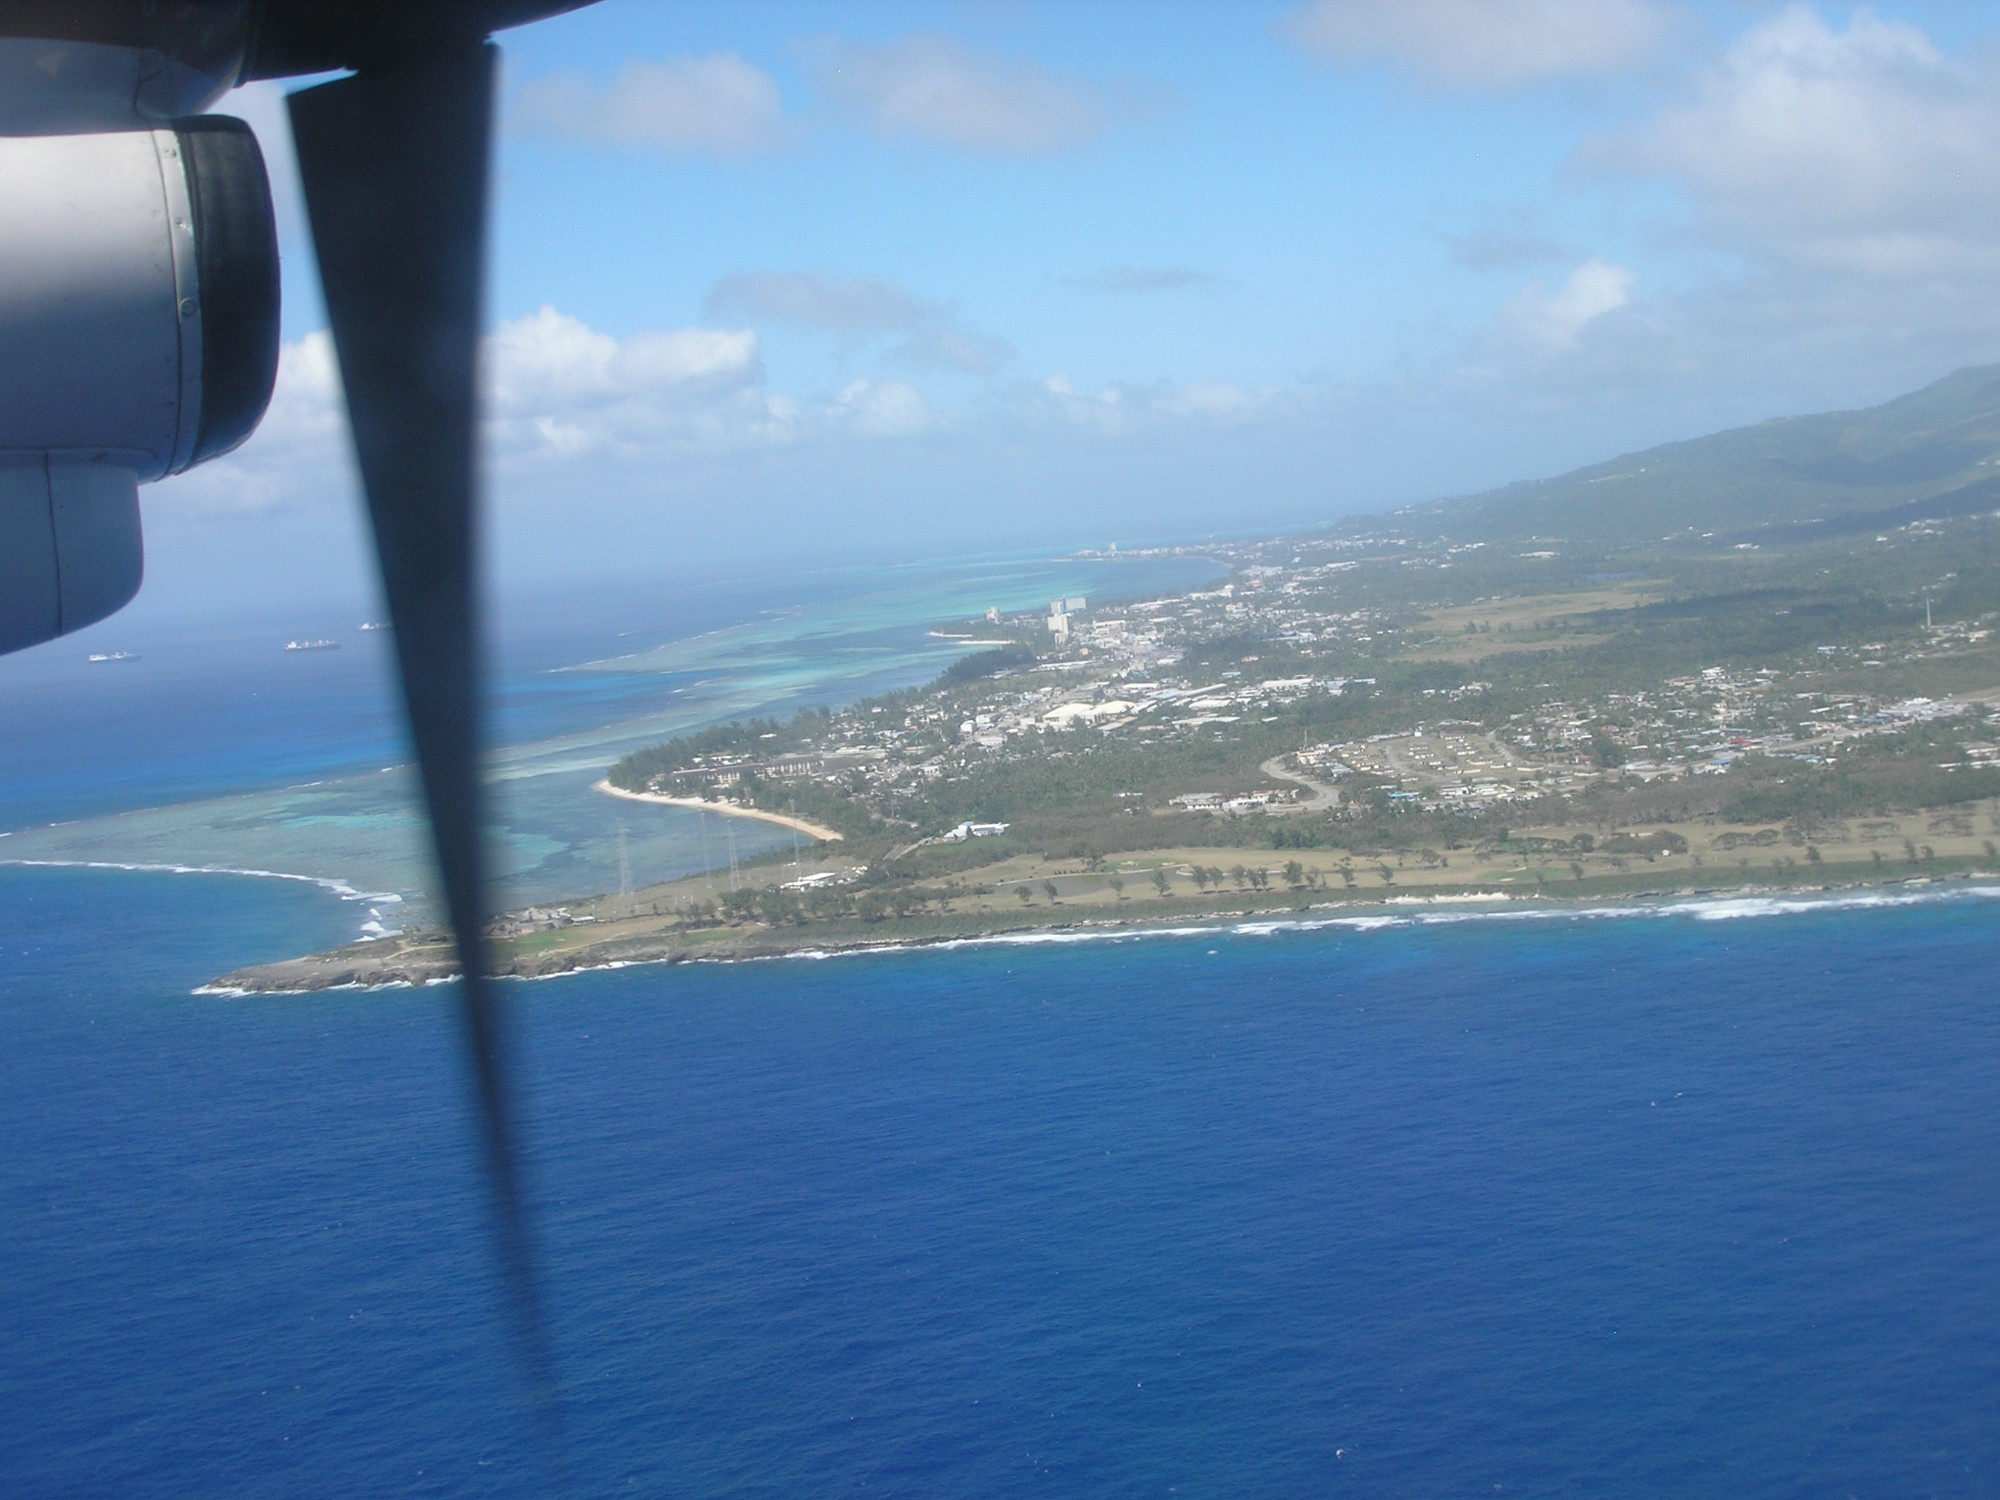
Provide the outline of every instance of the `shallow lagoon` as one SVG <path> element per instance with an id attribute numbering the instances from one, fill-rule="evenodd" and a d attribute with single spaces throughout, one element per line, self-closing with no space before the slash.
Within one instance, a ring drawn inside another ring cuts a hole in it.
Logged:
<path id="1" fill-rule="evenodd" d="M 514 601 L 518 617 L 501 619 L 501 668 L 494 687 L 495 868 L 504 907 L 599 893 L 619 886 L 619 827 L 638 883 L 669 880 L 726 862 L 720 847 L 705 854 L 695 814 L 616 803 L 590 788 L 626 751 L 711 723 L 850 700 L 927 681 L 965 649 L 931 634 L 931 626 L 984 612 L 1033 608 L 1062 593 L 1138 596 L 1185 588 L 1213 576 L 1218 566 L 1200 558 L 1021 559 L 833 571 L 803 579 L 660 590 L 627 600 Z M 293 872 L 401 896 L 419 921 L 427 858 L 411 780 L 403 769 L 383 637 L 346 626 L 343 651 L 285 656 L 270 629 L 169 642 L 128 665 L 91 668 L 48 647 L 0 666 L 0 721 L 21 731 L 0 736 L 0 858 Z M 741 857 L 789 844 L 790 834 L 747 823 L 728 830 Z M 343 635 L 331 623 L 306 635 Z"/>

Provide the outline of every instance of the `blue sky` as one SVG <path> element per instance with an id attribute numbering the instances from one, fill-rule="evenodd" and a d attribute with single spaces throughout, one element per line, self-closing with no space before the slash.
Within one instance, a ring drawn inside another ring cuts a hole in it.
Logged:
<path id="1" fill-rule="evenodd" d="M 498 575 L 523 581 L 1241 532 L 1477 489 L 1772 415 L 1873 402 L 2000 353 L 2000 74 L 1991 11 L 1979 5 L 1679 5 L 1660 0 L 1318 0 L 1314 3 L 603 4 L 508 35 L 491 286 L 489 459 Z M 289 174 L 278 90 L 262 85 L 224 101 L 257 123 L 276 168 L 287 253 L 286 365 L 266 428 L 234 457 L 148 492 L 152 588 L 169 604 L 243 591 L 355 587 L 363 554 L 318 300 Z"/>

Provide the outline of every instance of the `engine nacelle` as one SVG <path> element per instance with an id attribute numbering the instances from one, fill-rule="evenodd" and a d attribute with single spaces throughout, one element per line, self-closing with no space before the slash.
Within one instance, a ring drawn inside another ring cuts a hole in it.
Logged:
<path id="1" fill-rule="evenodd" d="M 198 116 L 162 128 L 0 137 L 0 652 L 17 649 L 99 620 L 129 600 L 142 574 L 136 484 L 186 470 L 235 446 L 253 431 L 269 400 L 277 364 L 279 289 L 275 228 L 263 158 L 247 125 L 230 117 Z"/>
<path id="2" fill-rule="evenodd" d="M 144 569 L 136 479 L 131 470 L 88 460 L 20 458 L 0 456 L 0 651 L 19 649 L 83 627 L 118 611 L 137 592 Z"/>

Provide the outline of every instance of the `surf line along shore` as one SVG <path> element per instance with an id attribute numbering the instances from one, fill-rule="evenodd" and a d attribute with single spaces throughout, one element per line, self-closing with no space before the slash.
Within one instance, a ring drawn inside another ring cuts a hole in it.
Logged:
<path id="1" fill-rule="evenodd" d="M 775 824 L 795 830 L 819 841 L 842 841 L 843 834 L 805 819 L 741 805 L 702 799 L 632 791 L 614 786 L 607 779 L 594 783 L 594 789 L 609 796 L 656 805 L 703 811 Z"/>

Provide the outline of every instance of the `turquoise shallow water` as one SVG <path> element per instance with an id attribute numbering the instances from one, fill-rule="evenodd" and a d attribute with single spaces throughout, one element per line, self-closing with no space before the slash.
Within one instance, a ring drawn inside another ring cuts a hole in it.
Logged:
<path id="1" fill-rule="evenodd" d="M 507 906 L 617 889 L 621 827 L 635 878 L 642 884 L 697 872 L 708 859 L 694 814 L 615 802 L 590 787 L 626 751 L 711 722 L 851 700 L 928 680 L 962 651 L 930 630 L 995 608 L 1030 609 L 1061 593 L 1144 595 L 1195 584 L 1216 571 L 1199 558 L 1075 562 L 1032 558 L 831 572 L 793 580 L 674 588 L 634 598 L 515 600 L 503 620 L 494 701 L 495 864 Z M 0 789 L 0 859 L 272 871 L 311 875 L 401 900 L 374 908 L 383 924 L 418 918 L 428 874 L 421 821 L 403 759 L 382 637 L 328 623 L 318 632 L 345 642 L 341 651 L 286 656 L 274 628 L 166 644 L 128 665 L 92 668 L 42 652 L 0 672 Z M 789 833 L 747 823 L 730 829 L 742 856 L 787 844 Z"/>

